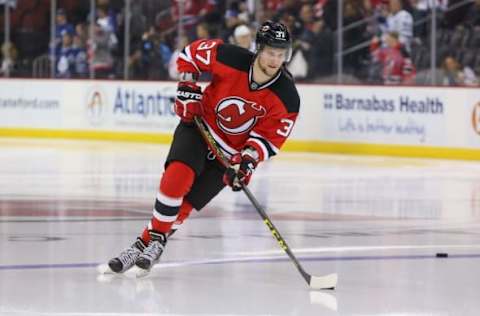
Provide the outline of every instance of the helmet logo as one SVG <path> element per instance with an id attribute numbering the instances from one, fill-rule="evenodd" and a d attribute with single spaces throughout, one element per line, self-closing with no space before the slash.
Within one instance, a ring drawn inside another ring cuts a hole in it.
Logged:
<path id="1" fill-rule="evenodd" d="M 262 32 L 266 32 L 270 29 L 269 25 L 265 25 L 263 26 L 262 26 L 261 30 Z"/>
<path id="2" fill-rule="evenodd" d="M 283 31 L 275 31 L 276 37 L 278 39 L 286 40 L 285 39 L 285 32 Z"/>

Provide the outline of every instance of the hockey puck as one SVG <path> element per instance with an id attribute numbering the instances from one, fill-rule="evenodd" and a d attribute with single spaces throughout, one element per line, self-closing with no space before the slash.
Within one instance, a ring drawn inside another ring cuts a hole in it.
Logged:
<path id="1" fill-rule="evenodd" d="M 448 257 L 448 253 L 436 253 L 436 257 L 439 258 L 446 258 Z"/>

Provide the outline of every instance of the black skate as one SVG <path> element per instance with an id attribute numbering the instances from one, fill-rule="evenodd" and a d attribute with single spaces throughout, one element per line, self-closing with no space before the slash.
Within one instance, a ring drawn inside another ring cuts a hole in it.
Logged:
<path id="1" fill-rule="evenodd" d="M 146 249 L 146 246 L 142 240 L 139 237 L 136 242 L 130 247 L 124 250 L 116 257 L 110 260 L 108 263 L 109 268 L 114 272 L 118 273 L 122 273 L 133 267 L 137 259 L 142 253 L 143 250 Z"/>
<path id="2" fill-rule="evenodd" d="M 166 244 L 167 238 L 165 234 L 152 231 L 150 231 L 150 235 L 152 239 L 149 244 L 138 257 L 136 260 L 135 265 L 143 270 L 150 271 L 154 264 L 158 262 L 162 253 L 163 253 Z"/>

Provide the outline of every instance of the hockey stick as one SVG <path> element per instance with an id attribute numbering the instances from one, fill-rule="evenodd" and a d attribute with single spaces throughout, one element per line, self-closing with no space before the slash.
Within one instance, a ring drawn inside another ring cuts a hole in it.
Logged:
<path id="1" fill-rule="evenodd" d="M 336 286 L 338 277 L 336 273 L 323 276 L 313 276 L 306 272 L 287 244 L 286 242 L 272 222 L 265 211 L 248 188 L 248 187 L 242 184 L 242 190 L 250 201 L 265 223 L 280 246 L 287 254 L 293 262 L 300 273 L 311 289 L 334 289 Z M 203 122 L 199 117 L 195 117 L 194 121 L 202 136 L 210 149 L 219 159 L 224 166 L 228 168 L 229 164 L 228 160 L 218 146 L 215 140 Z"/>

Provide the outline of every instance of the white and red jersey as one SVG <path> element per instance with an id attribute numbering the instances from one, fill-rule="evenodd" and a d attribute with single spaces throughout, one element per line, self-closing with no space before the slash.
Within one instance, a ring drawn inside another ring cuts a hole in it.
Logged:
<path id="1" fill-rule="evenodd" d="M 225 44 L 220 40 L 198 40 L 185 47 L 177 61 L 178 71 L 194 73 L 208 72 L 213 76 L 211 81 L 204 91 L 203 100 L 204 114 L 203 118 L 209 130 L 223 151 L 228 157 L 240 151 L 247 146 L 255 148 L 259 154 L 260 161 L 265 160 L 278 153 L 283 144 L 290 134 L 297 118 L 300 104 L 299 96 L 291 77 L 283 70 L 279 71 L 277 75 L 266 83 L 260 84 L 254 83 L 252 73 L 254 54 L 247 50 L 233 45 Z"/>
<path id="2" fill-rule="evenodd" d="M 377 48 L 378 45 L 372 44 L 370 48 L 372 51 L 373 60 L 380 63 L 382 66 L 382 75 L 384 83 L 388 85 L 410 84 L 414 84 L 414 81 L 416 73 L 415 67 L 411 59 L 407 54 L 403 53 L 400 45 L 396 47 L 387 47 Z"/>
<path id="3" fill-rule="evenodd" d="M 408 11 L 404 10 L 399 11 L 391 14 L 387 17 L 386 24 L 381 26 L 384 34 L 394 31 L 399 34 L 399 40 L 402 44 L 407 50 L 409 53 L 411 50 L 411 44 L 413 37 L 413 17 Z"/>

